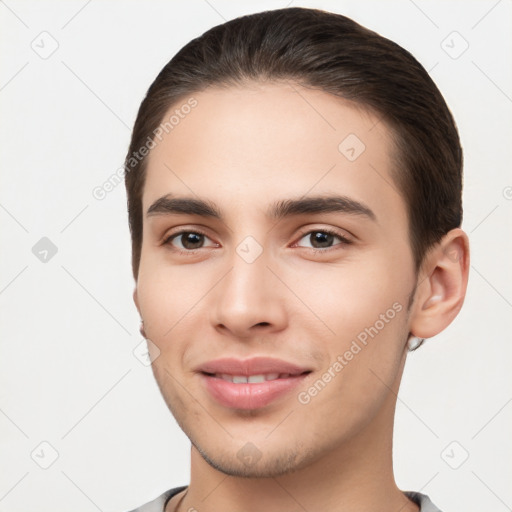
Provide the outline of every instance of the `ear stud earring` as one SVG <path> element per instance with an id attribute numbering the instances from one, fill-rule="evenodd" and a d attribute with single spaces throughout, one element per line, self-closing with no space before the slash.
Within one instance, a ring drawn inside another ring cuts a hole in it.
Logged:
<path id="1" fill-rule="evenodd" d="M 408 348 L 409 349 L 407 350 L 411 352 L 417 349 L 424 343 L 425 339 L 413 336 L 409 336 L 407 344 Z"/>
<path id="2" fill-rule="evenodd" d="M 144 322 L 141 318 L 140 330 L 140 334 L 145 338 L 147 338 L 146 333 L 144 329 Z"/>

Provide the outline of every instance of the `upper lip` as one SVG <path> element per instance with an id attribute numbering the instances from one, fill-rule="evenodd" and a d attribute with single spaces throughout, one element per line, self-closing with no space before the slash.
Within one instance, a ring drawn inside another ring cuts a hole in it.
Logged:
<path id="1" fill-rule="evenodd" d="M 311 370 L 308 368 L 282 360 L 268 357 L 254 357 L 249 359 L 223 358 L 210 361 L 200 365 L 197 369 L 198 372 L 213 374 L 225 374 L 241 376 L 250 376 L 255 375 L 276 373 L 283 374 L 298 375 Z"/>

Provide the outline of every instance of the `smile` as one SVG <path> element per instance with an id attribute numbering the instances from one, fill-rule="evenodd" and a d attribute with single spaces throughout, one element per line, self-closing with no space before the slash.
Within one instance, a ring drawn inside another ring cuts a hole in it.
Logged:
<path id="1" fill-rule="evenodd" d="M 287 378 L 291 376 L 289 373 L 271 373 L 267 374 L 262 374 L 246 376 L 242 375 L 216 374 L 211 376 L 222 379 L 226 381 L 236 383 L 234 384 L 247 383 L 261 383 L 267 381 L 274 381 L 272 380 Z"/>

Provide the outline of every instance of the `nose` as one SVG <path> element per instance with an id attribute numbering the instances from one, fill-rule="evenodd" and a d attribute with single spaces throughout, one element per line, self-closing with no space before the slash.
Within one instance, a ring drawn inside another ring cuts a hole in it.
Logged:
<path id="1" fill-rule="evenodd" d="M 271 269 L 264 250 L 261 255 L 253 262 L 246 261 L 235 252 L 231 261 L 231 268 L 215 288 L 215 292 L 212 297 L 213 302 L 211 321 L 216 330 L 225 335 L 229 335 L 238 339 L 247 339 L 255 336 L 279 331 L 285 328 L 287 324 L 285 288 Z"/>

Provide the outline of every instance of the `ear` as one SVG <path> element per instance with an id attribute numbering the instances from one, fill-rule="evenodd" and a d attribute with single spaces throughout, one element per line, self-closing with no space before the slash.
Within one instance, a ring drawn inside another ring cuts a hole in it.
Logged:
<path id="1" fill-rule="evenodd" d="M 465 232 L 461 228 L 456 228 L 447 233 L 442 239 L 427 255 L 419 273 L 416 295 L 411 316 L 410 333 L 419 338 L 429 338 L 441 332 L 452 322 L 459 312 L 464 301 L 467 287 L 469 267 L 469 241 Z"/>

